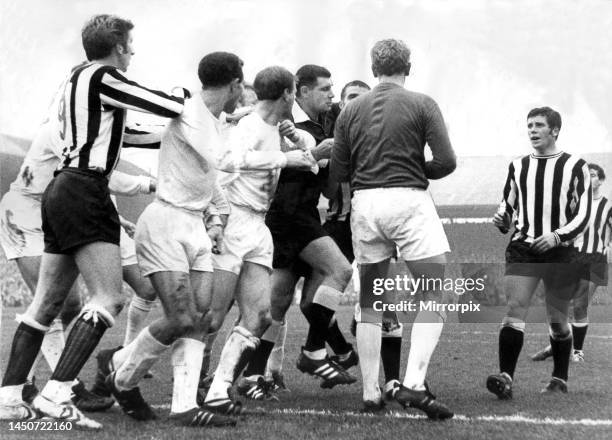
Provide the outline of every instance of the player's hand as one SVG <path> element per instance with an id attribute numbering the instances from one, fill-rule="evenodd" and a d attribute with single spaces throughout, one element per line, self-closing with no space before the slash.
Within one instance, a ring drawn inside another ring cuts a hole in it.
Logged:
<path id="1" fill-rule="evenodd" d="M 226 121 L 229 123 L 234 124 L 238 123 L 239 120 L 253 112 L 254 108 L 255 107 L 249 106 L 245 107 L 243 107 L 234 111 L 234 113 L 226 115 Z"/>
<path id="2" fill-rule="evenodd" d="M 506 234 L 509 230 L 510 226 L 510 222 L 509 215 L 506 213 L 502 214 L 496 213 L 493 217 L 492 223 L 504 234 Z"/>
<path id="3" fill-rule="evenodd" d="M 286 137 L 290 140 L 295 143 L 300 140 L 299 136 L 293 122 L 287 119 L 282 121 L 279 125 L 279 129 L 280 135 Z"/>
<path id="4" fill-rule="evenodd" d="M 308 170 L 316 164 L 316 162 L 310 153 L 311 152 L 300 150 L 293 150 L 284 153 L 287 160 L 286 167 L 295 168 L 304 168 Z"/>
<path id="5" fill-rule="evenodd" d="M 331 157 L 332 150 L 334 143 L 334 138 L 329 138 L 325 139 L 313 149 L 311 151 L 315 160 L 330 159 Z"/>
<path id="6" fill-rule="evenodd" d="M 550 250 L 557 246 L 557 240 L 555 234 L 551 232 L 542 235 L 535 240 L 530 247 L 533 252 L 540 254 Z"/>
<path id="7" fill-rule="evenodd" d="M 221 225 L 214 225 L 208 228 L 207 233 L 212 243 L 212 254 L 220 254 L 224 252 L 223 239 L 223 229 Z"/>
<path id="8" fill-rule="evenodd" d="M 120 220 L 121 225 L 130 238 L 133 238 L 135 233 L 135 229 L 136 225 L 133 223 L 121 217 Z"/>

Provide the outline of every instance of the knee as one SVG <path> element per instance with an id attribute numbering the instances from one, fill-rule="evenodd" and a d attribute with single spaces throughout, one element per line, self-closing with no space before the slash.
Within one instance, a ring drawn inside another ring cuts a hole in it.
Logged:
<path id="1" fill-rule="evenodd" d="M 218 311 L 212 311 L 208 313 L 210 321 L 209 328 L 209 333 L 214 333 L 218 331 L 220 331 L 219 330 L 223 324 L 225 314 L 221 313 Z"/>
<path id="2" fill-rule="evenodd" d="M 353 274 L 353 270 L 351 265 L 346 262 L 344 262 L 335 266 L 331 275 L 335 280 L 339 284 L 346 287 L 349 283 L 352 278 Z"/>
<path id="3" fill-rule="evenodd" d="M 258 327 L 263 330 L 270 326 L 272 322 L 272 316 L 270 310 L 270 308 L 266 308 L 265 310 L 260 310 L 258 313 L 257 317 Z"/>
<path id="4" fill-rule="evenodd" d="M 138 291 L 134 291 L 137 296 L 147 301 L 155 301 L 157 297 L 156 291 L 154 290 L 153 286 L 149 284 L 146 288 L 140 289 Z"/>
<path id="5" fill-rule="evenodd" d="M 195 317 L 187 313 L 183 313 L 173 318 L 170 322 L 170 330 L 174 336 L 179 337 L 191 332 L 195 329 Z"/>
<path id="6" fill-rule="evenodd" d="M 568 323 L 551 323 L 549 326 L 549 332 L 551 337 L 556 340 L 562 339 L 566 339 L 571 333 L 571 331 Z"/>
<path id="7" fill-rule="evenodd" d="M 526 312 L 529 307 L 529 301 L 522 298 L 510 297 L 508 300 L 508 315 L 511 316 L 523 319 Z"/>

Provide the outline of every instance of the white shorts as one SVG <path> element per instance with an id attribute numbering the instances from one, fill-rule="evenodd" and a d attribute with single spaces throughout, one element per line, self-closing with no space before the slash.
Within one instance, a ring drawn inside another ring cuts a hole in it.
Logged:
<path id="1" fill-rule="evenodd" d="M 16 192 L 9 191 L 4 196 L 0 202 L 0 243 L 8 260 L 24 257 L 41 257 L 44 249 L 44 237 L 42 229 L 41 202 L 35 199 Z"/>
<path id="2" fill-rule="evenodd" d="M 187 273 L 194 271 L 212 272 L 211 243 L 205 228 L 202 214 L 194 213 L 168 205 L 156 200 L 146 208 L 137 222 L 135 236 L 137 258 L 141 270 L 144 276 L 163 271 L 173 271 Z"/>
<path id="3" fill-rule="evenodd" d="M 138 264 L 136 253 L 135 242 L 126 232 L 123 227 L 121 227 L 120 234 L 120 245 L 121 263 L 122 267 L 127 266 Z"/>
<path id="4" fill-rule="evenodd" d="M 418 260 L 440 255 L 450 250 L 444 230 L 430 195 L 428 191 L 414 188 L 378 188 L 356 191 L 352 199 L 351 224 L 353 245 L 357 264 L 370 264 L 379 262 L 394 256 L 397 247 L 402 258 L 407 261 Z"/>
<path id="5" fill-rule="evenodd" d="M 271 233 L 265 224 L 265 214 L 252 211 L 239 206 L 231 205 L 231 212 L 224 233 L 224 253 L 213 255 L 214 270 L 225 270 L 239 275 L 243 262 L 255 263 L 266 267 L 272 270 L 273 244 Z"/>

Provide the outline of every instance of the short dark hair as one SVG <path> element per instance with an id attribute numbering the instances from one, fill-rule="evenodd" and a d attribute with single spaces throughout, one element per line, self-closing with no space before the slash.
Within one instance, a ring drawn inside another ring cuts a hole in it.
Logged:
<path id="1" fill-rule="evenodd" d="M 556 128 L 560 130 L 562 125 L 561 115 L 558 112 L 547 106 L 536 108 L 529 111 L 526 119 L 532 118 L 536 116 L 543 116 L 551 129 Z"/>
<path id="2" fill-rule="evenodd" d="M 382 75 L 389 76 L 399 74 L 408 74 L 410 67 L 410 50 L 403 41 L 395 39 L 385 39 L 375 43 L 370 53 L 372 66 L 372 71 L 375 77 Z"/>
<path id="3" fill-rule="evenodd" d="M 353 80 L 348 83 L 342 88 L 340 98 L 341 101 L 344 100 L 346 92 L 347 89 L 354 86 L 367 89 L 367 90 L 371 90 L 370 86 L 366 83 L 360 80 Z"/>
<path id="4" fill-rule="evenodd" d="M 594 163 L 590 163 L 589 162 L 588 167 L 591 170 L 595 170 L 597 173 L 599 179 L 601 180 L 605 180 L 606 176 L 605 177 L 605 173 L 602 167 Z"/>
<path id="5" fill-rule="evenodd" d="M 198 76 L 202 84 L 203 88 L 224 86 L 230 84 L 235 78 L 242 82 L 244 78 L 242 68 L 244 63 L 237 55 L 226 52 L 213 52 L 203 57 L 199 63 L 198 70 Z"/>
<path id="6" fill-rule="evenodd" d="M 94 16 L 86 22 L 81 32 L 82 38 L 82 42 L 88 61 L 104 58 L 110 55 L 114 47 L 118 44 L 127 45 L 129 32 L 134 26 L 132 22 L 114 15 L 104 14 Z"/>
<path id="7" fill-rule="evenodd" d="M 329 70 L 324 67 L 312 64 L 308 64 L 303 66 L 298 69 L 295 76 L 296 88 L 296 95 L 301 97 L 300 90 L 301 86 L 306 86 L 311 89 L 316 85 L 319 77 L 326 78 L 330 78 L 331 74 Z"/>
<path id="8" fill-rule="evenodd" d="M 253 84 L 258 100 L 276 100 L 280 98 L 286 89 L 293 91 L 295 82 L 293 74 L 288 70 L 279 66 L 272 66 L 264 69 L 257 73 Z"/>

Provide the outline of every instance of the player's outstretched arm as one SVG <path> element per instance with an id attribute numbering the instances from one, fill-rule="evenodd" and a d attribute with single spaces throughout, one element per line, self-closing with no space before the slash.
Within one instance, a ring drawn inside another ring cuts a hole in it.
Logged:
<path id="1" fill-rule="evenodd" d="M 173 96 L 160 91 L 152 90 L 144 87 L 133 81 L 129 80 L 125 77 L 114 67 L 107 66 L 99 69 L 103 71 L 100 81 L 100 98 L 102 103 L 125 109 L 149 113 L 164 117 L 177 117 L 182 113 L 184 104 L 185 97 Z"/>

